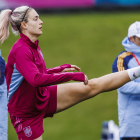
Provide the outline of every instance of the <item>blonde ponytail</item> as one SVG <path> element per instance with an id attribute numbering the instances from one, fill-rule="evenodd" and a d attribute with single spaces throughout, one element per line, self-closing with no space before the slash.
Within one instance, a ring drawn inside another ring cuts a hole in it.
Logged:
<path id="1" fill-rule="evenodd" d="M 20 28 L 21 22 L 25 21 L 23 22 L 27 23 L 28 21 L 29 12 L 33 9 L 30 7 L 26 6 L 22 6 L 21 7 L 17 7 L 17 8 L 13 10 L 15 11 L 9 10 L 11 9 L 2 10 L 0 14 L 0 39 L 1 45 L 9 36 L 9 22 L 11 23 L 12 31 L 15 35 L 18 35 L 18 33 L 22 33 L 21 26 Z"/>
<path id="2" fill-rule="evenodd" d="M 12 11 L 13 10 L 7 9 L 6 10 L 2 10 L 0 14 L 0 39 L 1 45 L 9 36 L 9 29 L 10 15 Z"/>

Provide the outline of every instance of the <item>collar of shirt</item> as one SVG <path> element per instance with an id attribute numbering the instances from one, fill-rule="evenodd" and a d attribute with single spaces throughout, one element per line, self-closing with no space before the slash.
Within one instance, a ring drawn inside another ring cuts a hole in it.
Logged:
<path id="1" fill-rule="evenodd" d="M 39 41 L 37 39 L 34 44 L 30 39 L 28 39 L 30 38 L 25 35 L 26 34 L 21 33 L 20 35 L 22 40 L 23 40 L 32 47 L 36 49 L 38 48 Z"/>

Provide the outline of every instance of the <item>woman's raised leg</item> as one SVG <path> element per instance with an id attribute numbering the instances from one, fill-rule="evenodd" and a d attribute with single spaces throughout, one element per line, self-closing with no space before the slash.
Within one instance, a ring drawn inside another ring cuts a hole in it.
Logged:
<path id="1" fill-rule="evenodd" d="M 127 71 L 122 71 L 120 72 L 112 73 L 101 77 L 89 80 L 88 85 L 84 85 L 84 83 L 83 82 L 77 83 L 71 83 L 61 84 L 57 86 L 57 109 L 56 113 L 57 113 L 66 109 L 80 102 L 89 98 L 93 97 L 102 92 L 104 92 L 116 89 L 120 87 L 126 83 L 130 81 L 130 79 Z"/>

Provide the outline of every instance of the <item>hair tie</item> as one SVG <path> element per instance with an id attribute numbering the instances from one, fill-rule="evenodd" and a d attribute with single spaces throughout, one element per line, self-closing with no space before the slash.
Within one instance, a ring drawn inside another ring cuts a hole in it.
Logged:
<path id="1" fill-rule="evenodd" d="M 30 7 L 26 10 L 26 11 L 23 17 L 21 23 L 22 21 L 23 22 L 26 15 Z M 21 22 L 20 25 L 18 26 L 18 30 L 20 30 Z"/>
<path id="2" fill-rule="evenodd" d="M 30 7 L 26 10 L 26 11 L 23 17 L 21 22 L 23 22 L 26 15 Z"/>

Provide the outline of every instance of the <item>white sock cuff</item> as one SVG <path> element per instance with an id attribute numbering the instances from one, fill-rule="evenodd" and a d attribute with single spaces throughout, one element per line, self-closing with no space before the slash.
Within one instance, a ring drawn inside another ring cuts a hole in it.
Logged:
<path id="1" fill-rule="evenodd" d="M 140 66 L 132 68 L 131 69 L 127 69 L 128 74 L 130 79 L 133 80 L 139 77 L 140 77 Z"/>

